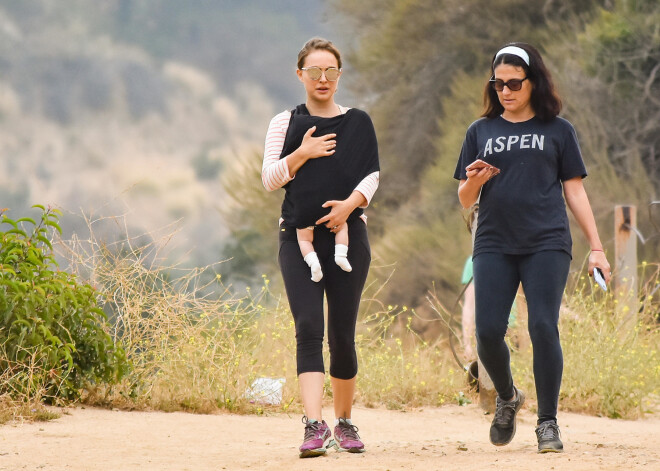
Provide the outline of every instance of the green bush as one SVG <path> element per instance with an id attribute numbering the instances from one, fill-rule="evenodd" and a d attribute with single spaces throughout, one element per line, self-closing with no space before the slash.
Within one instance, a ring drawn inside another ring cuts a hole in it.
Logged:
<path id="1" fill-rule="evenodd" d="M 0 395 L 20 400 L 45 400 L 59 402 L 78 399 L 87 385 L 104 382 L 109 383 L 118 381 L 126 372 L 128 365 L 122 348 L 114 343 L 107 331 L 109 325 L 104 313 L 97 305 L 99 294 L 91 285 L 81 283 L 74 275 L 60 270 L 54 256 L 51 241 L 54 230 L 62 233 L 58 224 L 59 210 L 37 206 L 42 212 L 39 222 L 27 217 L 13 220 L 4 215 L 6 210 L 0 210 L 0 375 Z"/>

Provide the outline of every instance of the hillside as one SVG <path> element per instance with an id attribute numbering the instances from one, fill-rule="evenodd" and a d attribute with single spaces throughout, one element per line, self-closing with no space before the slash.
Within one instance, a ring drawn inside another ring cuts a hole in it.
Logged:
<path id="1" fill-rule="evenodd" d="M 260 148 L 270 116 L 297 98 L 297 81 L 282 80 L 295 66 L 295 52 L 308 37 L 322 30 L 321 2 L 270 2 L 266 0 L 233 1 L 115 0 L 103 2 L 76 0 L 69 2 L 2 0 L 0 6 L 0 207 L 7 207 L 17 216 L 36 203 L 58 206 L 65 212 L 64 228 L 68 234 L 86 232 L 82 214 L 95 218 L 124 216 L 130 234 L 149 233 L 173 224 L 182 233 L 175 239 L 199 264 L 218 260 L 218 250 L 226 233 L 219 209 L 223 204 L 224 194 L 219 180 L 223 171 L 247 151 Z M 113 238 L 125 233 L 122 220 L 96 227 Z"/>

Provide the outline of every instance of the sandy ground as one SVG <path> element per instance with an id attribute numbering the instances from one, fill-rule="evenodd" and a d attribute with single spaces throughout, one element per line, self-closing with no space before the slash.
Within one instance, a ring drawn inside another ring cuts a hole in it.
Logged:
<path id="1" fill-rule="evenodd" d="M 368 451 L 359 455 L 330 451 L 325 457 L 300 460 L 296 452 L 304 432 L 299 415 L 243 416 L 226 414 L 210 415 L 152 412 L 125 412 L 86 408 L 67 409 L 62 418 L 46 423 L 26 423 L 0 426 L 0 470 L 34 470 L 117 471 L 140 470 L 180 471 L 187 470 L 352 470 L 517 470 L 660 470 L 660 416 L 636 421 L 615 420 L 565 413 L 559 415 L 566 452 L 562 454 L 536 454 L 535 415 L 524 409 L 519 415 L 517 435 L 508 447 L 496 448 L 488 443 L 488 428 L 492 416 L 483 414 L 477 405 L 451 406 L 408 412 L 355 408 L 353 416 Z M 326 409 L 325 417 L 332 417 L 331 409 Z"/>

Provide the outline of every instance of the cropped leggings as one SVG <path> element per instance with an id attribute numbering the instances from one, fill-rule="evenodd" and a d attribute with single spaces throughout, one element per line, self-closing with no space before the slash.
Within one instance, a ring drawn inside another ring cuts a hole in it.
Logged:
<path id="1" fill-rule="evenodd" d="M 538 423 L 549 420 L 556 420 L 558 399 L 563 369 L 563 358 L 558 329 L 559 310 L 569 270 L 571 257 L 566 252 L 550 250 L 526 255 L 512 255 L 496 253 L 479 253 L 473 259 L 476 309 L 476 330 L 478 354 L 500 397 L 510 399 L 513 395 L 513 381 L 510 366 L 509 350 L 504 340 L 510 312 L 519 284 L 522 283 L 528 307 L 528 327 L 533 349 L 533 367 L 538 403 Z"/>
<path id="2" fill-rule="evenodd" d="M 313 243 L 322 267 L 323 277 L 319 282 L 312 281 L 310 269 L 303 259 L 297 240 L 295 228 L 281 225 L 279 235 L 279 263 L 295 325 L 297 349 L 297 375 L 307 372 L 325 372 L 322 349 L 324 337 L 324 293 L 327 299 L 328 311 L 328 340 L 330 355 L 330 376 L 340 379 L 351 379 L 357 375 L 357 359 L 355 345 L 355 331 L 360 300 L 371 260 L 371 255 L 366 226 L 363 221 L 358 219 L 349 223 L 349 242 L 348 259 L 352 267 L 352 272 L 344 272 L 334 261 L 335 234 L 320 225 L 314 231 L 314 239 Z"/>

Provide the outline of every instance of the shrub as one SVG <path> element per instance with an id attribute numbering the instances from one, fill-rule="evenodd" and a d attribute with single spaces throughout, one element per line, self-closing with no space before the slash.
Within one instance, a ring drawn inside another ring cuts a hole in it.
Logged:
<path id="1" fill-rule="evenodd" d="M 124 348 L 132 369 L 117 384 L 110 386 L 103 384 L 91 389 L 84 399 L 88 403 L 130 408 L 151 408 L 168 411 L 183 410 L 203 413 L 223 409 L 241 412 L 252 407 L 243 397 L 250 380 L 258 376 L 252 356 L 256 343 L 263 340 L 258 334 L 248 335 L 255 320 L 267 313 L 260 303 L 267 294 L 265 286 L 257 296 L 237 297 L 226 288 L 212 267 L 188 268 L 177 265 L 168 265 L 164 246 L 172 239 L 172 233 L 161 236 L 156 232 L 134 238 L 129 235 L 110 243 L 96 237 L 97 224 L 102 221 L 89 221 L 89 239 L 69 241 L 67 255 L 73 271 L 92 277 L 104 296 L 104 309 L 113 325 L 112 335 Z"/>
<path id="2" fill-rule="evenodd" d="M 97 303 L 99 293 L 90 285 L 81 283 L 75 276 L 59 269 L 53 253 L 52 239 L 53 231 L 61 232 L 58 222 L 59 210 L 36 205 L 42 212 L 39 222 L 27 217 L 12 220 L 5 215 L 6 210 L 0 211 L 0 283 L 0 368 L 3 378 L 0 388 L 0 396 L 8 396 L 15 400 L 62 402 L 78 399 L 86 386 L 91 383 L 114 382 L 121 378 L 128 366 L 122 348 L 114 344 L 107 331 L 109 326 L 105 315 Z"/>

